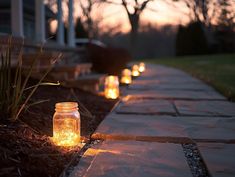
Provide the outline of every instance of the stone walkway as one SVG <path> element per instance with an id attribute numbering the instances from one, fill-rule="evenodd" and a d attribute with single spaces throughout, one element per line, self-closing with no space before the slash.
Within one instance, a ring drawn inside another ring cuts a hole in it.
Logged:
<path id="1" fill-rule="evenodd" d="M 235 177 L 235 104 L 227 101 L 226 98 L 219 94 L 212 88 L 200 81 L 179 70 L 162 66 L 154 65 L 147 65 L 147 71 L 134 81 L 128 88 L 124 90 L 123 97 L 121 101 L 99 126 L 92 138 L 96 140 L 103 140 L 102 142 L 92 146 L 85 153 L 77 166 L 69 177 L 76 177 L 80 176 L 93 177 L 102 176 L 109 177 L 118 176 L 123 177 L 127 176 L 142 177 L 193 177 L 193 174 L 187 162 L 183 149 L 182 144 L 189 143 L 196 144 L 208 172 L 211 177 Z"/>

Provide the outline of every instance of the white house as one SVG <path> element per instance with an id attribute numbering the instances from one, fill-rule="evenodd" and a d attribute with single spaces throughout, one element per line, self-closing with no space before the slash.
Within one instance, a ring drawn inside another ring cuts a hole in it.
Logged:
<path id="1" fill-rule="evenodd" d="M 63 19 L 62 0 L 57 0 L 57 14 L 53 13 L 49 7 L 45 5 L 44 0 L 0 0 L 0 33 L 6 33 L 11 34 L 16 37 L 26 38 L 39 43 L 45 42 L 45 40 L 49 37 L 49 24 L 51 19 L 57 19 L 58 25 L 56 35 L 58 45 L 65 45 L 64 40 L 64 28 Z M 75 33 L 74 29 L 73 8 L 73 0 L 69 0 L 68 30 L 67 37 L 67 44 L 70 48 L 75 46 Z"/>

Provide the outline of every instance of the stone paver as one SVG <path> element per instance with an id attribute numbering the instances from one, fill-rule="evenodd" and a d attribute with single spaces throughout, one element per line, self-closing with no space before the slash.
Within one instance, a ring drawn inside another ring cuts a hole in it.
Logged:
<path id="1" fill-rule="evenodd" d="M 163 114 L 172 115 L 176 115 L 176 111 L 171 102 L 167 100 L 163 100 L 147 99 L 139 99 L 137 100 L 130 100 L 122 101 L 119 105 L 116 110 L 117 113 L 128 114 Z"/>
<path id="2" fill-rule="evenodd" d="M 182 146 L 178 144 L 160 143 L 141 142 L 133 141 L 104 141 L 101 145 L 92 147 L 87 150 L 81 159 L 78 166 L 75 169 L 70 176 L 71 177 L 85 176 L 88 177 L 131 177 L 129 176 L 138 177 L 192 177 L 192 176 L 183 153 Z"/>
<path id="3" fill-rule="evenodd" d="M 128 176 L 142 177 L 146 176 L 171 177 L 188 177 L 192 176 L 180 143 L 197 143 L 205 163 L 213 177 L 230 177 L 235 176 L 235 156 L 234 152 L 235 144 L 217 144 L 220 143 L 235 143 L 235 113 L 234 104 L 227 101 L 225 97 L 221 95 L 209 86 L 180 70 L 163 66 L 153 65 L 147 65 L 147 70 L 140 77 L 136 78 L 130 86 L 126 88 L 122 88 L 123 96 L 122 101 L 115 108 L 101 123 L 93 135 L 91 139 L 102 139 L 104 141 L 88 149 L 81 159 L 78 165 L 69 177 L 85 176 L 90 177 L 103 176 L 107 177 L 120 176 L 124 177 Z"/>
<path id="4" fill-rule="evenodd" d="M 227 101 L 185 101 L 179 100 L 181 101 L 175 101 L 175 104 L 177 109 L 180 114 L 181 115 L 208 116 L 235 116 L 235 104 Z"/>
<path id="5" fill-rule="evenodd" d="M 214 91 L 199 91 L 181 90 L 173 90 L 175 91 L 169 90 L 155 90 L 141 91 L 131 90 L 127 90 L 125 93 L 125 94 L 137 99 L 142 98 L 146 98 L 165 99 L 184 99 L 189 100 L 187 99 L 196 100 L 226 100 L 226 98 L 218 93 Z"/>
<path id="6" fill-rule="evenodd" d="M 173 90 L 171 91 L 178 90 L 188 90 L 197 91 L 208 90 L 206 91 L 214 90 L 214 89 L 204 84 L 198 84 L 192 83 L 182 84 L 170 83 L 166 84 L 157 83 L 153 84 L 131 84 L 128 88 L 131 90 L 145 90 L 143 91 L 150 90 Z"/>
<path id="7" fill-rule="evenodd" d="M 169 140 L 173 142 L 182 142 L 189 141 L 189 139 L 184 126 L 178 123 L 177 117 L 165 116 L 158 116 L 136 115 L 114 114 L 109 114 L 106 118 L 100 125 L 92 136 L 93 139 L 112 139 L 127 140 L 125 139 L 135 140 L 156 141 L 164 141 Z"/>
<path id="8" fill-rule="evenodd" d="M 153 80 L 153 77 L 149 76 L 141 77 L 143 76 L 136 78 L 138 79 L 134 79 L 132 84 L 144 84 L 161 83 L 172 83 L 185 84 L 192 83 L 203 84 L 203 82 L 197 79 L 187 75 L 183 77 L 182 76 L 172 75 L 170 76 L 163 76 L 165 77 L 159 76 L 155 76 Z"/>
<path id="9" fill-rule="evenodd" d="M 148 77 L 165 76 L 163 77 L 168 76 L 183 76 L 181 77 L 185 76 L 188 77 L 189 75 L 182 71 L 177 69 L 164 66 L 158 65 L 148 65 L 147 68 L 146 72 L 142 73 L 141 77 L 143 78 L 147 76 Z"/>
<path id="10" fill-rule="evenodd" d="M 118 114 L 112 113 L 106 117 L 92 136 L 92 138 L 97 139 L 104 139 L 137 140 L 164 142 L 165 141 L 182 143 L 183 142 L 187 142 L 191 139 L 198 141 L 230 141 L 230 142 L 235 140 L 235 118 L 205 117 L 180 117 L 162 116 L 130 115 Z"/>
<path id="11" fill-rule="evenodd" d="M 234 130 L 235 124 L 235 117 L 230 118 L 218 117 L 180 117 L 179 119 L 183 121 L 179 123 L 185 125 L 185 127 L 189 137 L 197 141 L 204 141 L 223 142 L 227 141 L 230 142 L 235 142 L 235 128 Z"/>
<path id="12" fill-rule="evenodd" d="M 231 144 L 213 143 L 199 143 L 198 146 L 199 150 L 202 155 L 203 158 L 212 177 L 234 177 L 235 175 L 235 144 Z"/>

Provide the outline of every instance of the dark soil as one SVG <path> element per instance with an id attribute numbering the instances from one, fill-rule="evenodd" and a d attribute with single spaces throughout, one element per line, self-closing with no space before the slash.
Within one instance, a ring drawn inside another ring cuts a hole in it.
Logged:
<path id="1" fill-rule="evenodd" d="M 82 128 L 82 135 L 88 139 L 92 132 L 96 129 L 99 124 L 110 111 L 113 107 L 117 100 L 108 100 L 102 97 L 76 89 L 73 90 L 59 86 L 41 86 L 33 96 L 32 101 L 35 102 L 42 100 L 47 100 L 47 101 L 30 107 L 25 111 L 17 122 L 11 123 L 0 123 L 0 176 L 7 176 L 12 177 L 16 176 L 33 177 L 58 177 L 64 169 L 70 162 L 75 154 L 80 152 L 80 148 L 70 149 L 65 149 L 57 147 L 51 143 L 50 138 L 52 135 L 52 117 L 54 113 L 54 107 L 56 102 L 71 101 L 75 101 L 79 100 L 91 113 L 94 117 L 89 117 L 81 116 Z"/>

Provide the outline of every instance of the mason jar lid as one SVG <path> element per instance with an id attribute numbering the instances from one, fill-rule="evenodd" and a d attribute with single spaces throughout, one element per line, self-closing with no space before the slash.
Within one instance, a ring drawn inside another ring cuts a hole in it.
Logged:
<path id="1" fill-rule="evenodd" d="M 74 110 L 72 109 L 78 109 L 78 103 L 76 102 L 59 102 L 58 104 L 57 102 L 55 106 L 56 110 L 72 110 L 70 109 Z"/>
<path id="2" fill-rule="evenodd" d="M 125 76 L 131 76 L 131 71 L 129 69 L 125 69 L 122 71 L 122 75 Z"/>
<path id="3" fill-rule="evenodd" d="M 118 77 L 113 75 L 108 75 L 110 76 L 106 76 L 105 81 L 105 85 L 111 85 L 112 87 L 113 84 L 118 85 L 119 83 Z"/>

